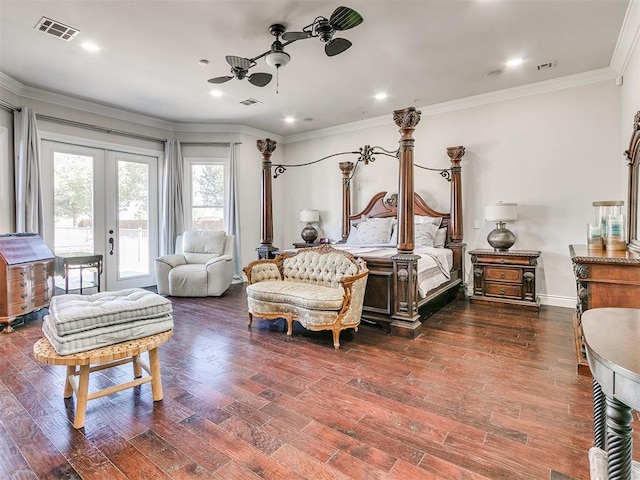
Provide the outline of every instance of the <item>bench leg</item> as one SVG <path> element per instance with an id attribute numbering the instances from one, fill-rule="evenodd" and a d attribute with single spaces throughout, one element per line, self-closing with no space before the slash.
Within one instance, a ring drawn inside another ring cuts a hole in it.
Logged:
<path id="1" fill-rule="evenodd" d="M 163 399 L 163 393 L 161 376 L 159 356 L 158 347 L 153 349 L 149 350 L 149 358 L 151 374 L 152 396 L 154 401 L 159 401 Z"/>
<path id="2" fill-rule="evenodd" d="M 248 327 L 250 328 L 252 325 L 253 316 L 251 312 L 249 312 L 248 315 Z"/>
<path id="3" fill-rule="evenodd" d="M 67 366 L 63 396 L 64 399 L 72 397 L 73 393 L 73 389 L 72 384 L 70 379 L 76 375 L 76 366 Z"/>
<path id="4" fill-rule="evenodd" d="M 139 355 L 133 355 L 132 358 L 133 368 L 134 378 L 141 378 L 142 376 L 142 369 L 140 365 L 138 363 Z"/>
<path id="5" fill-rule="evenodd" d="M 341 330 L 339 328 L 335 328 L 334 330 L 333 328 L 333 335 L 334 347 L 335 349 L 339 349 L 340 347 L 339 338 Z"/>
<path id="6" fill-rule="evenodd" d="M 77 394 L 76 412 L 74 418 L 74 428 L 79 429 L 83 427 L 84 425 L 88 393 L 90 365 L 81 365 L 79 371 L 79 382 Z"/>

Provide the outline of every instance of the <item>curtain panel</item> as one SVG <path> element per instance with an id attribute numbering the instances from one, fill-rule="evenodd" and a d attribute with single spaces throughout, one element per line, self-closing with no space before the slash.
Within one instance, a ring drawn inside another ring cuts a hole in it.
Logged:
<path id="1" fill-rule="evenodd" d="M 14 179 L 16 215 L 16 232 L 29 232 L 43 235 L 44 231 L 43 205 L 41 172 L 40 141 L 37 128 L 36 117 L 34 110 L 28 107 L 23 107 L 18 111 L 14 111 L 14 143 L 15 157 L 14 170 L 15 174 Z"/>
<path id="2" fill-rule="evenodd" d="M 184 185 L 183 181 L 184 169 L 184 164 L 180 142 L 175 139 L 169 139 L 165 142 L 164 153 L 163 177 L 162 200 L 162 232 L 160 245 L 161 255 L 171 254 L 175 252 L 175 245 L 176 237 L 182 233 L 184 229 Z"/>

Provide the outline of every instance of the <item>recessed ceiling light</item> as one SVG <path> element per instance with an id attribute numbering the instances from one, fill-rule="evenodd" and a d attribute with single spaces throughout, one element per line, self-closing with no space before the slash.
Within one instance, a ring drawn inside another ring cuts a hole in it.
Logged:
<path id="1" fill-rule="evenodd" d="M 514 58 L 514 59 L 507 61 L 506 64 L 507 67 L 513 67 L 522 65 L 524 61 L 523 60 L 522 58 Z"/>
<path id="2" fill-rule="evenodd" d="M 284 118 L 284 122 L 287 123 L 293 123 L 295 122 L 295 118 L 292 116 L 288 116 Z"/>
<path id="3" fill-rule="evenodd" d="M 207 66 L 209 63 L 210 62 L 206 59 L 200 59 L 198 63 L 199 63 L 199 65 L 203 66 Z"/>
<path id="4" fill-rule="evenodd" d="M 223 92 L 219 90 L 211 90 L 210 93 L 211 96 L 215 97 L 219 97 L 223 96 Z"/>
<path id="5" fill-rule="evenodd" d="M 388 96 L 389 95 L 385 92 L 378 92 L 380 93 L 376 93 L 374 97 L 377 100 L 383 100 L 387 98 Z"/>
<path id="6" fill-rule="evenodd" d="M 83 49 L 89 52 L 96 52 L 100 51 L 100 47 L 96 44 L 89 42 L 83 42 L 81 45 Z"/>
<path id="7" fill-rule="evenodd" d="M 498 76 L 502 74 L 503 73 L 502 69 L 496 69 L 486 73 L 485 76 L 490 77 Z"/>

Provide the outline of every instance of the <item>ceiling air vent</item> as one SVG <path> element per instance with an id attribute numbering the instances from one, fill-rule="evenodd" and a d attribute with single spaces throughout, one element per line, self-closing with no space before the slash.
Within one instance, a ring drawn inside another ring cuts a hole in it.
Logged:
<path id="1" fill-rule="evenodd" d="M 263 102 L 261 102 L 253 98 L 249 98 L 247 99 L 239 102 L 239 103 L 246 106 L 250 106 L 258 104 Z"/>
<path id="2" fill-rule="evenodd" d="M 537 70 L 544 70 L 552 68 L 555 66 L 555 61 L 552 61 L 548 62 L 537 65 Z"/>
<path id="3" fill-rule="evenodd" d="M 49 18 L 43 16 L 37 23 L 34 28 L 45 33 L 49 34 L 66 41 L 70 41 L 79 34 L 79 30 L 68 26 Z"/>

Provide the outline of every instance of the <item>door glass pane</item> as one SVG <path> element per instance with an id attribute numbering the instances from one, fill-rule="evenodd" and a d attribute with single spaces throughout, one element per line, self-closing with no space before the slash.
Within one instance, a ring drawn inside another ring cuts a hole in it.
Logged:
<path id="1" fill-rule="evenodd" d="M 117 195 L 118 207 L 118 279 L 144 275 L 148 275 L 150 271 L 149 258 L 149 238 L 148 234 L 149 206 L 149 167 L 145 164 L 119 160 L 117 168 L 118 182 L 118 191 Z"/>
<path id="2" fill-rule="evenodd" d="M 58 253 L 79 252 L 94 253 L 93 178 L 93 158 L 89 156 L 55 152 L 54 157 L 54 251 Z"/>
<path id="3" fill-rule="evenodd" d="M 192 164 L 191 168 L 192 190 L 192 213 L 191 224 L 193 229 L 198 230 L 224 230 L 224 166 L 219 164 Z"/>

